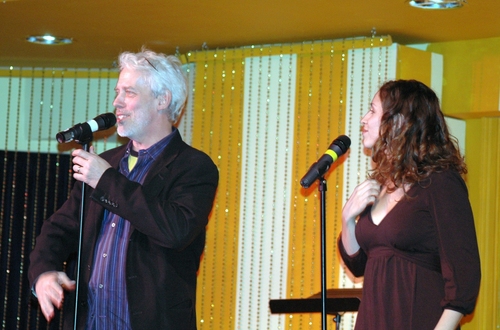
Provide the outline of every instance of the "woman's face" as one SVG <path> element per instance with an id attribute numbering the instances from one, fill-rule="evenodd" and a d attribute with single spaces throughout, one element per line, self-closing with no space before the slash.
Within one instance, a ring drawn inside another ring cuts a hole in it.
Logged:
<path id="1" fill-rule="evenodd" d="M 361 120 L 362 128 L 362 132 L 363 146 L 368 149 L 371 149 L 375 144 L 379 137 L 380 125 L 383 112 L 381 100 L 378 91 L 374 97 L 370 106 L 370 110 L 365 114 Z"/>

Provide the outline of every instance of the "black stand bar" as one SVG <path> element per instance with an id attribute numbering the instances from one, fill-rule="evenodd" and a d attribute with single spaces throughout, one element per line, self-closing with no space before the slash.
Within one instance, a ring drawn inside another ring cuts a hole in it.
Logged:
<path id="1" fill-rule="evenodd" d="M 326 314 L 335 315 L 335 319 L 337 329 L 340 329 L 341 314 L 345 312 L 354 312 L 358 311 L 359 306 L 362 296 L 362 289 L 330 289 L 326 291 Z M 323 312 L 324 307 L 322 301 L 323 291 L 310 297 L 302 299 L 284 299 L 270 300 L 269 306 L 272 314 L 285 313 L 308 313 Z"/>
<path id="2" fill-rule="evenodd" d="M 313 164 L 313 165 L 301 182 L 304 188 L 308 188 L 311 174 L 315 179 L 319 177 L 319 182 L 318 189 L 320 193 L 320 210 L 321 214 L 320 218 L 321 224 L 321 277 L 321 302 L 322 324 L 322 329 L 327 330 L 327 316 L 328 312 L 327 307 L 327 285 L 326 248 L 326 198 L 327 184 L 323 175 L 328 169 L 331 163 L 332 162 L 322 162 L 322 167 L 321 168 L 316 165 L 317 163 Z M 340 315 L 337 315 L 336 320 L 338 328 L 340 321 Z M 350 141 L 346 136 L 348 144 L 346 149 L 349 147 Z M 346 151 L 342 149 L 342 153 Z M 273 300 L 269 303 L 272 304 Z"/>
<path id="3" fill-rule="evenodd" d="M 318 188 L 320 193 L 321 227 L 321 290 L 322 312 L 322 329 L 325 330 L 327 329 L 327 310 L 326 306 L 327 296 L 327 287 L 326 280 L 327 276 L 326 274 L 327 270 L 326 265 L 326 197 L 327 185 L 326 181 L 323 176 L 319 179 L 319 184 Z"/>
<path id="4" fill-rule="evenodd" d="M 80 219 L 78 251 L 77 261 L 76 268 L 76 280 L 75 278 L 76 285 L 75 289 L 74 320 L 74 330 L 76 330 L 78 325 L 78 315 L 79 293 L 80 276 L 81 264 L 81 256 L 83 233 L 84 210 L 85 202 L 85 195 L 86 185 L 83 181 L 82 183 L 81 198 L 80 213 L 79 215 Z M 85 151 L 89 152 L 89 143 L 93 140 L 93 135 L 91 131 L 89 135 L 85 136 L 76 142 L 80 143 Z"/>

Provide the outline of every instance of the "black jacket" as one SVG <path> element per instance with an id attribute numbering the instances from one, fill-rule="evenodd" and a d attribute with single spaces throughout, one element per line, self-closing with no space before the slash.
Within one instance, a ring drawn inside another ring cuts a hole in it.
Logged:
<path id="1" fill-rule="evenodd" d="M 111 164 L 112 168 L 106 170 L 95 189 L 86 186 L 84 229 L 81 259 L 81 275 L 79 292 L 78 319 L 79 328 L 83 329 L 87 318 L 87 287 L 90 277 L 95 244 L 100 231 L 105 208 L 131 222 L 130 240 L 128 248 L 126 265 L 127 291 L 132 329 L 196 329 L 195 301 L 196 295 L 196 276 L 205 242 L 205 229 L 212 207 L 218 183 L 218 171 L 212 160 L 205 154 L 185 144 L 177 130 L 173 138 L 149 171 L 143 185 L 129 180 L 118 171 L 118 165 L 126 150 L 126 145 L 104 152 L 101 156 Z M 57 212 L 45 221 L 30 257 L 29 277 L 31 284 L 44 271 L 61 270 L 66 259 L 77 251 L 79 231 L 79 215 L 82 184 L 77 181 L 68 200 Z M 65 298 L 65 329 L 72 329 L 74 316 L 74 292 Z M 70 278 L 76 278 L 71 273 Z"/>

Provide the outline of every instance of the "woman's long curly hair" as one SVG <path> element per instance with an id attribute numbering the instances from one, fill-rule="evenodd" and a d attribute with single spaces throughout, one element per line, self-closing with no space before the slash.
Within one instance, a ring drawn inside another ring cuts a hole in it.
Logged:
<path id="1" fill-rule="evenodd" d="M 429 177 L 431 173 L 452 169 L 462 174 L 467 173 L 466 163 L 460 153 L 456 138 L 450 135 L 436 95 L 431 89 L 421 82 L 414 80 L 397 80 L 386 82 L 379 90 L 379 96 L 382 104 L 383 112 L 380 125 L 379 138 L 373 148 L 372 157 L 375 165 L 370 177 L 382 184 L 388 185 L 389 191 L 412 184 L 419 183 Z"/>

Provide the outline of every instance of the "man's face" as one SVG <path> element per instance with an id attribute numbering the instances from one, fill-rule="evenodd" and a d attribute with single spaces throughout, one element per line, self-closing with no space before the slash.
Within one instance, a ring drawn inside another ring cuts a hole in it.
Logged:
<path id="1" fill-rule="evenodd" d="M 113 104 L 116 110 L 117 124 L 117 132 L 120 136 L 129 138 L 140 143 L 147 143 L 148 133 L 157 113 L 157 100 L 154 96 L 150 88 L 146 85 L 141 77 L 140 72 L 128 68 L 121 70 L 115 90 L 116 95 Z"/>

